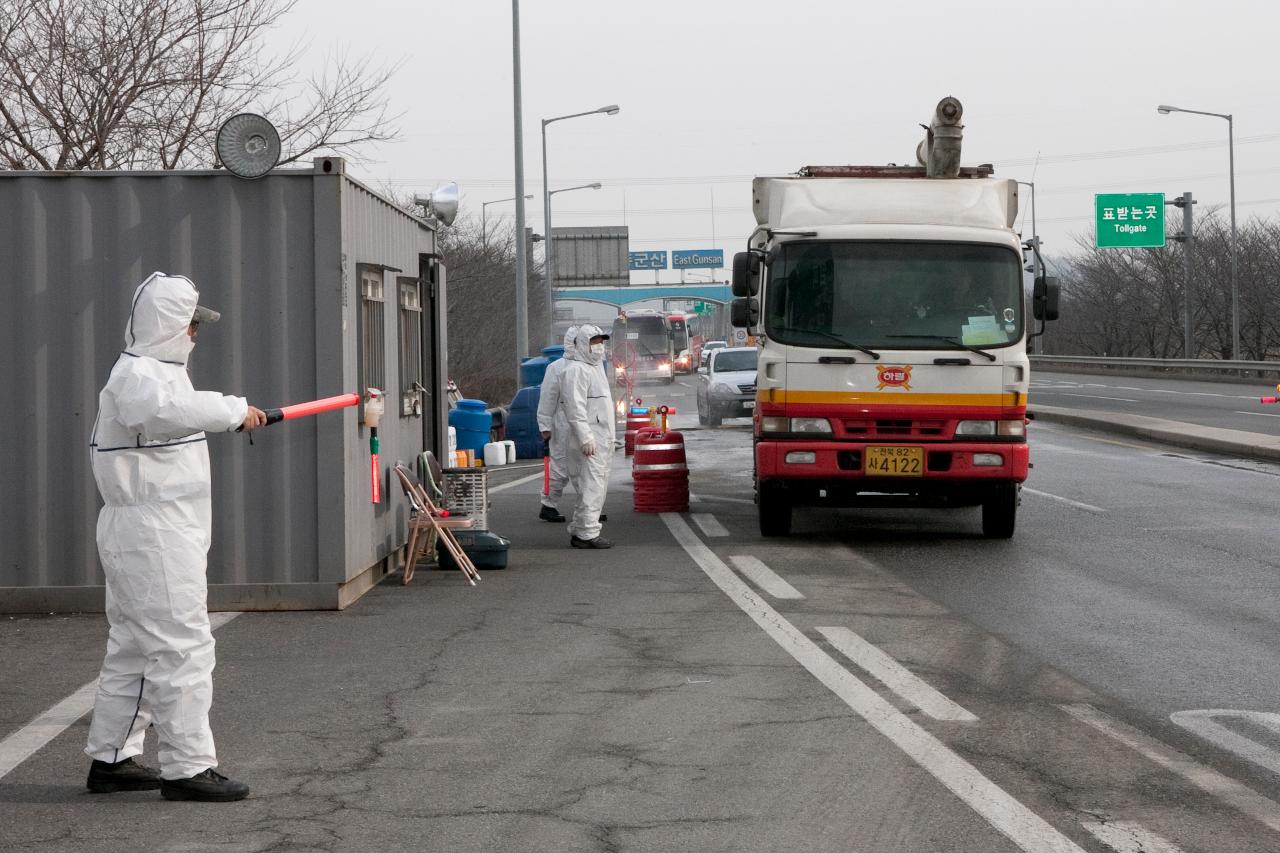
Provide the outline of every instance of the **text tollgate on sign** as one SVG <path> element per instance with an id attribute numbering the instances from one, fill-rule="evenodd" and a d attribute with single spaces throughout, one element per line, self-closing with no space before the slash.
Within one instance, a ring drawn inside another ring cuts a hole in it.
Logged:
<path id="1" fill-rule="evenodd" d="M 1136 194 L 1095 194 L 1096 244 L 1099 248 L 1130 247 L 1163 247 L 1165 243 L 1165 198 L 1163 193 L 1140 193 Z"/>

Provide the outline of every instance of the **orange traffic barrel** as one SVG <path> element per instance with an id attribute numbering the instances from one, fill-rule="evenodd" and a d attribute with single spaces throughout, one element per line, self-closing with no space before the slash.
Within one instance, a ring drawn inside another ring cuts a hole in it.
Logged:
<path id="1" fill-rule="evenodd" d="M 636 405 L 628 407 L 626 423 L 626 431 L 624 437 L 624 448 L 626 456 L 633 456 L 636 433 L 641 429 L 652 426 L 652 416 L 649 408 Z"/>
<path id="2" fill-rule="evenodd" d="M 638 512 L 687 512 L 689 505 L 689 477 L 683 435 L 679 431 L 647 429 L 637 433 L 633 463 L 634 510 Z"/>

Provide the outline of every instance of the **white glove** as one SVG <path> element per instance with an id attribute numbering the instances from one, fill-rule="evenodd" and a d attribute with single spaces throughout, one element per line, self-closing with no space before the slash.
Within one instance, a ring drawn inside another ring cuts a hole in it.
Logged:
<path id="1" fill-rule="evenodd" d="M 596 441 L 592 438 L 587 438 L 581 445 L 580 449 L 584 456 L 591 457 L 596 451 Z"/>

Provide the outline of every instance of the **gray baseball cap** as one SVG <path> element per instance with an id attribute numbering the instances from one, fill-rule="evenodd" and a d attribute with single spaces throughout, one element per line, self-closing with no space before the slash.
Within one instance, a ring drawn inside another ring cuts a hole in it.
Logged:
<path id="1" fill-rule="evenodd" d="M 220 317 L 220 313 L 204 306 L 197 305 L 191 321 L 193 323 L 215 323 L 219 321 Z"/>

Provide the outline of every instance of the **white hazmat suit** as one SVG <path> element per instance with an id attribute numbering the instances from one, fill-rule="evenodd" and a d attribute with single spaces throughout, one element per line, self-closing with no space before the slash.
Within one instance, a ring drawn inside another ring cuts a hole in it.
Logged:
<path id="1" fill-rule="evenodd" d="M 539 432 L 551 432 L 549 463 L 548 490 L 541 498 L 542 506 L 557 510 L 565 487 L 569 479 L 567 452 L 569 441 L 569 428 L 566 414 L 560 403 L 560 378 L 573 351 L 578 327 L 570 325 L 564 337 L 564 356 L 548 365 L 541 384 L 537 420 Z"/>
<path id="2" fill-rule="evenodd" d="M 567 455 L 569 471 L 579 492 L 579 499 L 568 529 L 572 537 L 586 541 L 596 539 L 601 533 L 600 516 L 606 497 L 616 432 L 614 407 L 608 382 L 602 369 L 603 352 L 593 352 L 590 342 L 592 337 L 607 336 L 599 327 L 587 324 L 579 327 L 572 354 L 568 356 L 561 377 L 560 404 L 564 409 L 571 436 L 568 442 Z"/>
<path id="3" fill-rule="evenodd" d="M 185 366 L 194 342 L 187 334 L 199 298 L 194 284 L 185 277 L 154 273 L 136 289 L 125 335 L 125 347 L 99 397 L 99 410 L 91 442 L 92 469 L 104 504 L 98 519 L 97 542 L 106 581 L 106 612 L 110 627 L 85 753 L 97 760 L 114 763 L 142 753 L 145 728 L 153 723 L 159 735 L 160 776 L 169 780 L 188 778 L 218 765 L 208 715 L 211 703 L 214 647 L 206 605 L 206 558 L 211 536 L 210 463 L 204 431 L 231 431 L 243 424 L 250 408 L 244 398 L 194 390 Z"/>

